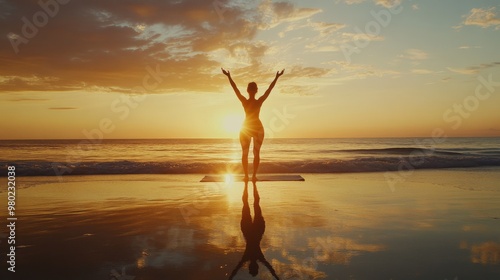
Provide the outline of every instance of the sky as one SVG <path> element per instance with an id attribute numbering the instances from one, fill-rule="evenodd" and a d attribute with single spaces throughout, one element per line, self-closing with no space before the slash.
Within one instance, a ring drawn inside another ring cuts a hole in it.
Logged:
<path id="1" fill-rule="evenodd" d="M 265 91 L 279 69 L 286 70 L 262 108 L 261 119 L 268 137 L 343 137 L 432 137 L 436 135 L 478 137 L 500 136 L 500 2 L 496 0 L 350 0 L 310 1 L 147 0 L 143 1 L 117 0 L 48 0 L 36 1 L 0 0 L 0 102 L 0 139 L 86 139 L 144 138 L 236 138 L 245 113 L 220 68 L 228 69 L 242 93 L 249 82 L 255 81 L 259 87 L 258 96 Z"/>

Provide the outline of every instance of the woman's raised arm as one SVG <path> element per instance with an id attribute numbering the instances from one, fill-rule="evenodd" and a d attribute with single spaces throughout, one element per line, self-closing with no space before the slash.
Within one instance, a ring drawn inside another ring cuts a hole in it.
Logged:
<path id="1" fill-rule="evenodd" d="M 269 87 L 266 91 L 263 96 L 259 98 L 259 101 L 263 102 L 267 99 L 275 85 L 279 77 L 284 74 L 284 70 L 286 69 L 284 69 L 280 72 L 279 70 L 276 74 L 275 78 L 272 82 Z"/>
<path id="2" fill-rule="evenodd" d="M 234 91 L 238 98 L 241 102 L 246 101 L 246 100 L 242 94 L 240 92 L 232 78 L 229 71 L 222 68 L 221 69 L 223 74 L 227 76 L 232 87 Z"/>

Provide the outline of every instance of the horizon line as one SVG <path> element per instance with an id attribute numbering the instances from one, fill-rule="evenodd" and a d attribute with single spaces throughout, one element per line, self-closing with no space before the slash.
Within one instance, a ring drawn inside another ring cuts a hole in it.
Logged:
<path id="1" fill-rule="evenodd" d="M 100 142 L 110 140 L 225 140 L 229 139 L 234 140 L 238 140 L 238 137 L 170 137 L 166 138 L 108 138 L 98 139 L 76 138 L 34 138 L 12 139 L 0 139 L 0 141 L 56 141 L 54 140 L 63 141 L 67 141 L 88 140 L 92 142 L 97 140 Z M 433 138 L 428 136 L 408 136 L 400 137 L 389 136 L 385 137 L 279 137 L 267 138 L 268 140 L 275 139 L 340 139 L 401 139 L 424 138 Z M 444 138 L 500 138 L 500 134 L 499 136 L 447 136 Z"/>

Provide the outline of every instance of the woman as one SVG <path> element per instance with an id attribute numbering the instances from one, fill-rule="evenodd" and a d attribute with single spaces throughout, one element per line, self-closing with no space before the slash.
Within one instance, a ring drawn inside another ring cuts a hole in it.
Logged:
<path id="1" fill-rule="evenodd" d="M 247 87 L 247 91 L 250 97 L 247 99 L 242 95 L 231 77 L 230 72 L 221 68 L 224 75 L 227 76 L 232 87 L 238 98 L 241 102 L 245 111 L 245 120 L 242 128 L 240 132 L 240 141 L 242 148 L 242 164 L 245 175 L 244 180 L 248 182 L 248 156 L 251 139 L 253 138 L 253 150 L 254 156 L 252 181 L 256 181 L 257 179 L 256 175 L 260 161 L 260 150 L 264 137 L 264 128 L 259 118 L 260 108 L 271 92 L 280 76 L 284 74 L 284 70 L 277 72 L 275 78 L 266 91 L 258 100 L 255 96 L 258 90 L 257 84 L 254 82 L 249 83 Z"/>

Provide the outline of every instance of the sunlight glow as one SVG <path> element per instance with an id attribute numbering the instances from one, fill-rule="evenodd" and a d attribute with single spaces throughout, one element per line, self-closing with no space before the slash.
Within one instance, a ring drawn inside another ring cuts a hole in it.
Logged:
<path id="1" fill-rule="evenodd" d="M 247 83 L 255 80 L 259 86 L 258 99 L 262 96 L 278 70 L 286 69 L 261 109 L 260 119 L 266 130 L 264 138 L 342 138 L 429 137 L 436 128 L 443 128 L 447 137 L 500 137 L 500 125 L 497 112 L 500 96 L 495 88 L 500 75 L 498 55 L 500 20 L 499 0 L 455 1 L 460 8 L 451 9 L 448 1 L 428 1 L 428 5 L 413 4 L 403 0 L 267 1 L 230 1 L 231 22 L 239 24 L 230 28 L 222 24 L 212 5 L 179 5 L 182 1 L 158 1 L 144 0 L 123 6 L 117 1 L 80 1 L 81 8 L 66 10 L 67 16 L 57 18 L 58 24 L 49 24 L 43 27 L 46 39 L 53 41 L 50 48 L 37 43 L 21 44 L 26 36 L 12 32 L 6 35 L 12 44 L 13 52 L 2 52 L 0 83 L 0 112 L 10 119 L 0 120 L 1 139 L 85 139 L 105 131 L 107 139 L 218 138 L 238 139 L 245 113 L 227 78 L 219 68 L 229 70 L 244 98 L 249 97 L 246 91 Z M 0 0 L 2 26 L 20 25 L 18 15 L 33 15 L 32 6 L 13 0 Z M 65 44 L 73 38 L 80 38 L 89 44 Z M 80 10 L 91 11 L 89 16 L 79 17 Z M 122 58 L 109 54 L 126 52 L 128 57 Z M 49 66 L 46 61 L 69 61 Z M 89 28 L 60 28 L 60 26 L 85 26 Z M 422 32 L 422 22 L 431 27 Z M 442 38 L 438 44 L 428 38 Z M 22 50 L 22 61 L 15 54 Z M 171 75 L 167 82 L 158 80 Z"/>
<path id="2" fill-rule="evenodd" d="M 225 174 L 225 183 L 228 184 L 232 184 L 234 181 L 234 176 L 231 174 Z"/>
<path id="3" fill-rule="evenodd" d="M 223 119 L 223 126 L 225 130 L 227 133 L 236 134 L 241 130 L 242 125 L 244 118 L 241 114 L 229 114 L 231 115 L 226 115 Z"/>

